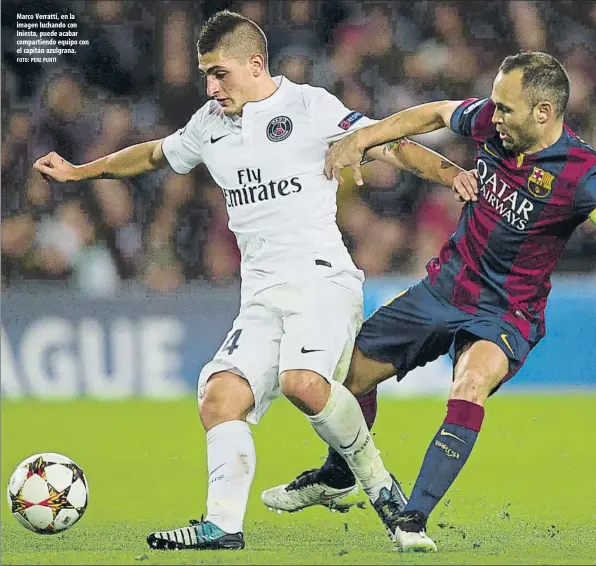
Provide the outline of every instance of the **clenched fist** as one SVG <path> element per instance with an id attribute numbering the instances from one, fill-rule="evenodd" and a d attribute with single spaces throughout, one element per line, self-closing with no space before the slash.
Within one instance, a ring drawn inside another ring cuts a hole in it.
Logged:
<path id="1" fill-rule="evenodd" d="M 60 182 L 77 181 L 81 179 L 78 169 L 55 152 L 51 152 L 40 158 L 33 164 L 33 168 L 40 172 L 44 179 L 48 180 L 48 178 Z"/>

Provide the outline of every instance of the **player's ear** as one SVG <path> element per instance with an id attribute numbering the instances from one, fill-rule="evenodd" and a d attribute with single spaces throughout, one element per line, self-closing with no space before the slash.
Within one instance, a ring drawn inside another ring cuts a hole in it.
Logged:
<path id="1" fill-rule="evenodd" d="M 260 76 L 265 70 L 265 63 L 263 55 L 258 53 L 254 53 L 249 60 L 251 71 L 254 77 Z"/>
<path id="2" fill-rule="evenodd" d="M 549 120 L 555 114 L 553 104 L 548 101 L 541 101 L 534 106 L 533 112 L 536 120 L 539 124 L 543 124 Z"/>

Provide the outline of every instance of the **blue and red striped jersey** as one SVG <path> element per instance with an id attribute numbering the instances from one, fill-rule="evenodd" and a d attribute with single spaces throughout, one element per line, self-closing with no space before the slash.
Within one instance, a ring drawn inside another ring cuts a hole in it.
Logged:
<path id="1" fill-rule="evenodd" d="M 574 229 L 585 220 L 596 207 L 596 152 L 565 125 L 562 135 L 556 143 L 534 154 L 517 154 L 504 148 L 492 120 L 495 107 L 491 100 L 471 98 L 463 102 L 452 115 L 450 127 L 454 132 L 473 138 L 477 144 L 476 165 L 479 176 L 479 197 L 477 202 L 464 205 L 456 230 L 441 249 L 438 257 L 431 260 L 427 266 L 429 286 L 454 305 L 470 314 L 482 311 L 496 314 L 517 327 L 526 339 L 537 342 L 545 333 L 544 311 L 551 286 L 551 274 Z"/>

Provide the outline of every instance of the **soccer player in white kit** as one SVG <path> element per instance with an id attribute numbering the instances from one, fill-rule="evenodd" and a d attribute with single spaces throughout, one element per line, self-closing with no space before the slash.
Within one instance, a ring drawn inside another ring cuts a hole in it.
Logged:
<path id="1" fill-rule="evenodd" d="M 255 449 L 248 422 L 256 424 L 280 392 L 304 413 L 319 436 L 344 457 L 381 518 L 381 507 L 401 510 L 407 502 L 397 481 L 386 471 L 355 397 L 343 386 L 356 335 L 363 319 L 362 272 L 353 264 L 336 223 L 336 180 L 327 180 L 323 171 L 328 145 L 372 121 L 356 111 L 351 111 L 325 89 L 293 83 L 284 77 L 271 77 L 268 72 L 266 36 L 254 22 L 238 14 L 222 10 L 204 25 L 198 42 L 199 68 L 205 74 L 210 100 L 192 116 L 187 125 L 166 138 L 132 146 L 82 166 L 74 166 L 53 152 L 39 159 L 33 167 L 57 181 L 133 176 L 169 165 L 176 173 L 186 174 L 203 162 L 223 192 L 229 216 L 229 227 L 235 234 L 241 254 L 241 304 L 238 316 L 214 358 L 201 370 L 198 382 L 199 413 L 207 435 L 208 484 L 207 517 L 188 526 L 148 534 L 147 542 L 152 549 L 244 549 L 243 522 L 250 488 L 255 470 Z M 380 159 L 449 186 L 462 169 L 420 145 L 411 142 L 369 149 L 366 158 Z"/>

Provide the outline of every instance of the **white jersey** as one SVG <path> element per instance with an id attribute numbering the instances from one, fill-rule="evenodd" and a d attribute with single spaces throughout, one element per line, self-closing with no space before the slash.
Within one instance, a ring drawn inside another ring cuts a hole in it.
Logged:
<path id="1" fill-rule="evenodd" d="M 309 277 L 317 272 L 330 276 L 343 271 L 351 272 L 355 285 L 360 286 L 365 276 L 354 264 L 344 244 L 336 220 L 336 195 L 338 183 L 324 176 L 324 161 L 329 144 L 359 128 L 375 122 L 358 112 L 350 111 L 338 99 L 323 88 L 296 84 L 284 77 L 273 77 L 279 88 L 265 100 L 245 104 L 241 117 L 226 117 L 216 101 L 209 101 L 192 116 L 187 125 L 163 140 L 163 153 L 174 171 L 184 175 L 203 162 L 223 192 L 229 217 L 229 227 L 235 234 L 241 255 L 242 303 L 257 292 L 270 286 Z"/>

